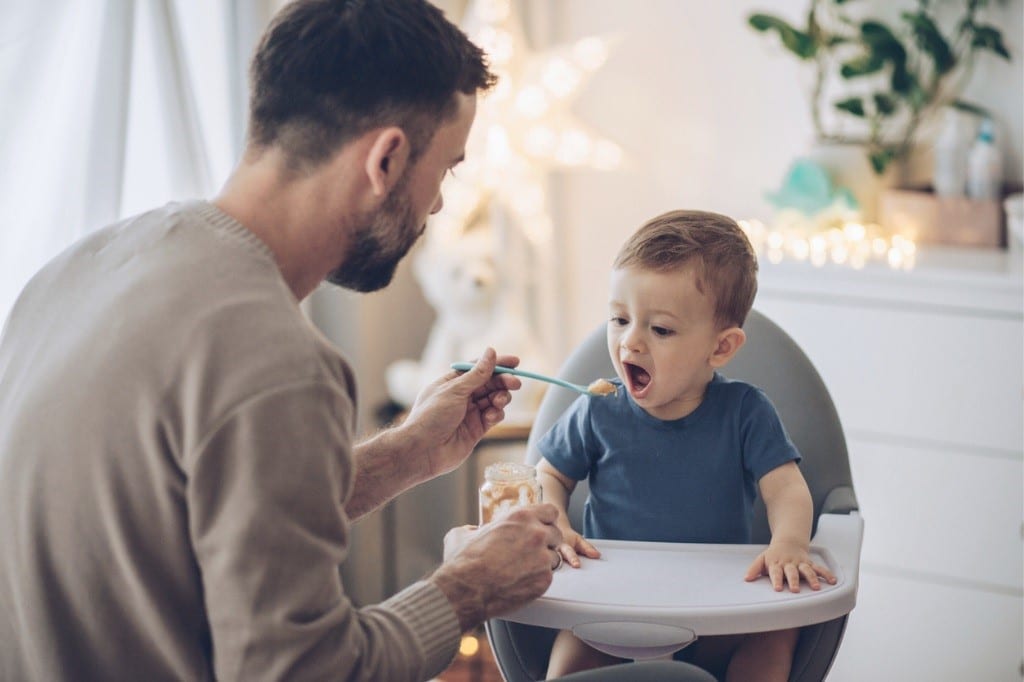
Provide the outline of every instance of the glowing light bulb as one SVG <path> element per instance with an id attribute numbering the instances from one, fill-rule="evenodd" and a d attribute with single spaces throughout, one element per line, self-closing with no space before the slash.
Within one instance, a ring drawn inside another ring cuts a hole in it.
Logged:
<path id="1" fill-rule="evenodd" d="M 491 63 L 497 66 L 503 66 L 509 64 L 512 60 L 514 52 L 514 43 L 512 35 L 507 31 L 498 29 L 494 31 L 490 44 L 485 50 L 488 54 Z"/>
<path id="2" fill-rule="evenodd" d="M 796 238 L 791 245 L 791 250 L 795 259 L 802 261 L 807 259 L 810 252 L 810 246 L 807 240 L 802 238 Z"/>
<path id="3" fill-rule="evenodd" d="M 548 98 L 540 87 L 534 86 L 529 86 L 520 91 L 516 99 L 516 106 L 518 110 L 528 117 L 534 119 L 539 118 L 545 114 L 549 108 Z"/>
<path id="4" fill-rule="evenodd" d="M 887 257 L 888 262 L 891 268 L 898 269 L 903 265 L 904 255 L 902 251 L 898 248 L 893 247 L 888 250 Z"/>
<path id="5" fill-rule="evenodd" d="M 479 650 L 480 646 L 478 638 L 472 635 L 466 635 L 461 638 L 459 649 L 459 653 L 464 656 L 474 656 Z"/>
<path id="6" fill-rule="evenodd" d="M 589 37 L 578 41 L 573 47 L 572 51 L 575 62 L 585 69 L 590 71 L 594 71 L 604 64 L 608 56 L 608 47 L 604 40 L 597 37 Z"/>
<path id="7" fill-rule="evenodd" d="M 865 226 L 861 224 L 852 222 L 849 222 L 844 225 L 843 231 L 848 239 L 855 241 L 860 241 L 864 239 L 867 231 Z"/>
<path id="8" fill-rule="evenodd" d="M 549 60 L 543 70 L 541 79 L 545 87 L 556 96 L 564 98 L 571 94 L 579 84 L 581 79 L 579 71 L 571 64 L 563 58 L 556 57 Z"/>

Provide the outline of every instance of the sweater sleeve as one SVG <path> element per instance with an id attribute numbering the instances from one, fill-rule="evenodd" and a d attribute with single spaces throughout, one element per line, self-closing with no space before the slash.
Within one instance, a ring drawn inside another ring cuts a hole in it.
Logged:
<path id="1" fill-rule="evenodd" d="M 303 382 L 259 393 L 238 406 L 212 428 L 186 463 L 189 528 L 199 568 L 211 634 L 215 674 L 218 679 L 425 680 L 440 672 L 454 656 L 460 633 L 454 609 L 435 585 L 419 582 L 379 605 L 356 609 L 345 593 L 338 569 L 348 554 L 349 524 L 343 506 L 353 476 L 351 427 L 353 407 L 348 395 L 327 383 Z"/>

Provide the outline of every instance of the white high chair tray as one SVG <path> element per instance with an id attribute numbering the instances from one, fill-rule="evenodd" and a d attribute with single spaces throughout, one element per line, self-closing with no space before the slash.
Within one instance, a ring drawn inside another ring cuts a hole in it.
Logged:
<path id="1" fill-rule="evenodd" d="M 750 583 L 744 580 L 745 571 L 764 546 L 666 543 L 593 540 L 602 555 L 600 559 L 581 558 L 582 566 L 577 569 L 564 565 L 555 573 L 551 586 L 541 598 L 504 618 L 516 622 L 575 631 L 576 635 L 605 651 L 630 658 L 656 657 L 680 649 L 698 636 L 755 632 L 801 626 L 830 620 L 850 612 L 855 604 L 862 521 L 858 515 L 821 515 L 818 532 L 810 548 L 814 562 L 827 566 L 838 579 L 834 586 L 822 581 L 820 590 L 814 591 L 803 581 L 800 592 L 774 591 L 766 576 Z"/>

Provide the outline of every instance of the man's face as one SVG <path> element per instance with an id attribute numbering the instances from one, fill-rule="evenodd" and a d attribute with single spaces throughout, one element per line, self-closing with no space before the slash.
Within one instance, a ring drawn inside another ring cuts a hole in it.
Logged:
<path id="1" fill-rule="evenodd" d="M 326 277 L 333 284 L 363 292 L 377 291 L 389 284 L 399 263 L 424 232 L 428 216 L 441 210 L 443 203 L 440 187 L 446 173 L 464 159 L 466 143 L 476 110 L 476 96 L 458 94 L 458 108 L 455 116 L 438 128 L 425 151 L 413 165 L 407 168 L 380 207 L 361 220 L 354 233 L 346 259 Z"/>
<path id="2" fill-rule="evenodd" d="M 408 171 L 392 190 L 379 208 L 360 222 L 352 236 L 351 245 L 344 262 L 326 277 L 333 284 L 361 292 L 372 292 L 387 286 L 391 281 L 399 263 L 422 233 L 423 226 L 417 228 L 415 217 L 408 194 L 409 174 Z"/>

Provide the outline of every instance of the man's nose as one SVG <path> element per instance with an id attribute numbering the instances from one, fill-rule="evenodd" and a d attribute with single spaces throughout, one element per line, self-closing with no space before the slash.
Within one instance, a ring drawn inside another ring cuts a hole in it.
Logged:
<path id="1" fill-rule="evenodd" d="M 439 193 L 435 202 L 430 212 L 432 215 L 438 213 L 442 208 L 444 203 L 443 199 L 443 195 Z"/>

